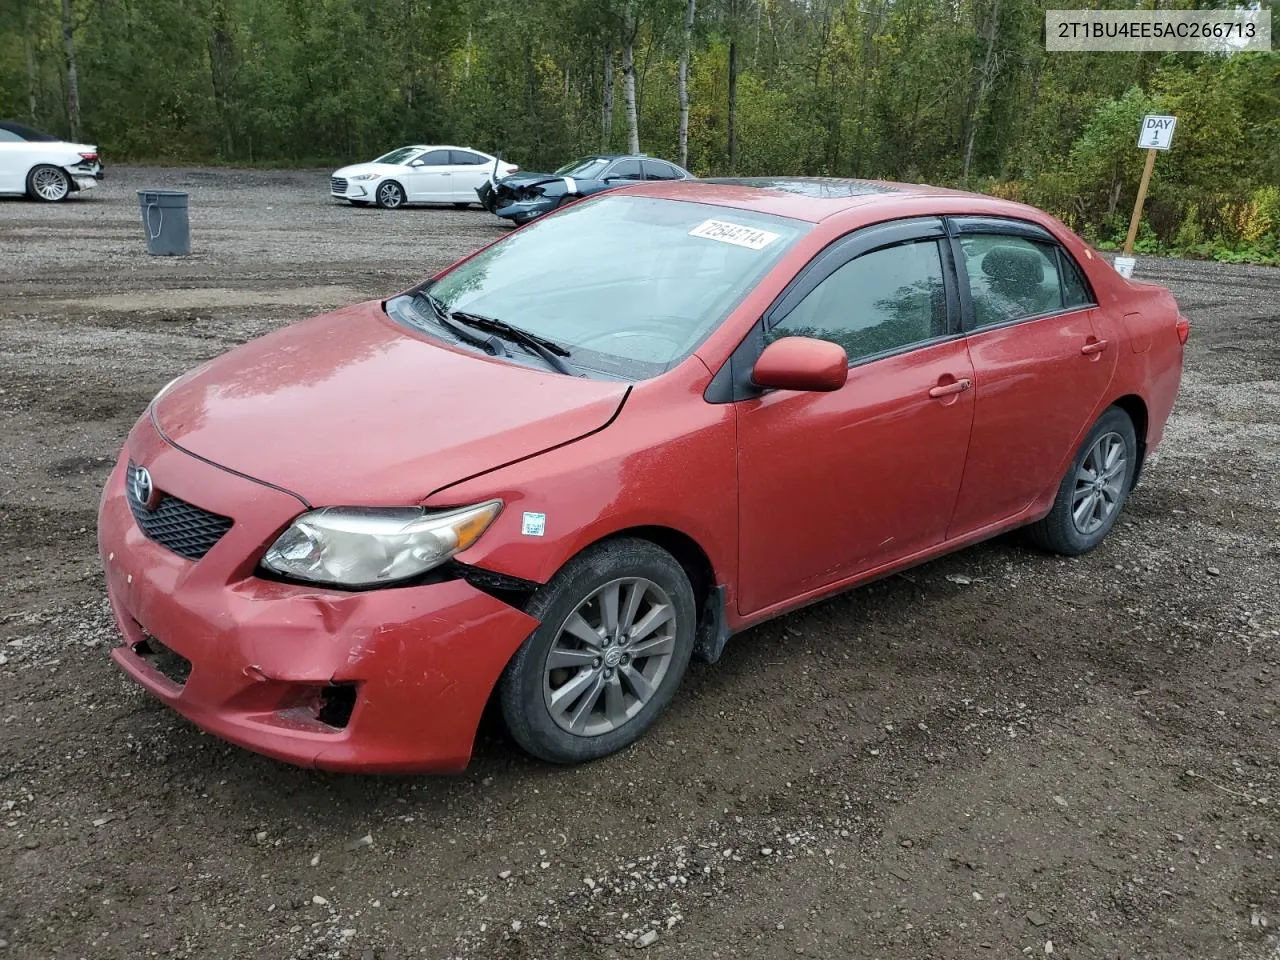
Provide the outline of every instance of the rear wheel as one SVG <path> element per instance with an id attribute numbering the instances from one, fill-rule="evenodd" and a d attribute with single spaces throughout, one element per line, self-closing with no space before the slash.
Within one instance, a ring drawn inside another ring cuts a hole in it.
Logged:
<path id="1" fill-rule="evenodd" d="M 688 665 L 694 642 L 697 610 L 688 577 L 673 556 L 646 540 L 620 539 L 596 545 L 572 560 L 530 602 L 528 612 L 542 621 L 509 663 L 500 682 L 500 701 L 508 729 L 519 745 L 538 758 L 559 763 L 577 763 L 602 757 L 631 744 L 645 732 L 670 703 Z"/>
<path id="2" fill-rule="evenodd" d="M 406 197 L 403 189 L 396 181 L 385 181 L 377 187 L 376 198 L 378 206 L 385 209 L 395 209 L 401 207 L 405 202 Z"/>
<path id="3" fill-rule="evenodd" d="M 1029 538 L 1037 545 L 1053 552 L 1071 556 L 1082 554 L 1095 548 L 1114 526 L 1130 492 L 1137 464 L 1138 445 L 1133 423 L 1123 410 L 1112 406 L 1100 417 L 1085 439 L 1061 483 L 1051 512 L 1044 519 L 1028 527 Z"/>
<path id="4" fill-rule="evenodd" d="M 71 179 L 65 171 L 53 165 L 38 165 L 29 172 L 27 180 L 27 189 L 30 196 L 41 201 L 54 202 L 64 200 L 71 191 Z"/>

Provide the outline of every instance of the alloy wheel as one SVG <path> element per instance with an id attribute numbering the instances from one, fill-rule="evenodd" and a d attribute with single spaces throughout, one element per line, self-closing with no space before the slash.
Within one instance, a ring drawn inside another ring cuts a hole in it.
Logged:
<path id="1" fill-rule="evenodd" d="M 70 190 L 66 175 L 51 167 L 45 167 L 36 171 L 32 178 L 32 188 L 43 199 L 49 201 L 58 201 L 64 198 Z"/>
<path id="2" fill-rule="evenodd" d="M 394 183 L 389 182 L 381 185 L 378 190 L 379 203 L 386 208 L 395 208 L 401 205 L 403 198 L 403 194 L 400 188 Z"/>
<path id="3" fill-rule="evenodd" d="M 579 604 L 561 626 L 546 659 L 543 684 L 544 702 L 553 721 L 563 730 L 581 736 L 598 736 L 614 731 L 636 716 L 660 688 L 671 664 L 676 644 L 676 611 L 669 595 L 653 581 L 639 577 L 618 579 L 602 585 Z"/>
<path id="4" fill-rule="evenodd" d="M 1119 507 L 1127 474 L 1127 452 L 1124 440 L 1118 433 L 1108 432 L 1097 438 L 1077 469 L 1071 503 L 1073 524 L 1081 534 L 1090 535 L 1106 524 Z"/>

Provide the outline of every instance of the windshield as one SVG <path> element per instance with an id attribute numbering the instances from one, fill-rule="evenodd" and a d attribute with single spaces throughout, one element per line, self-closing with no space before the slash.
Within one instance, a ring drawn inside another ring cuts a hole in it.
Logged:
<path id="1" fill-rule="evenodd" d="M 598 175 L 608 163 L 607 159 L 595 157 L 578 160 L 555 170 L 555 175 L 572 176 L 587 179 Z"/>
<path id="2" fill-rule="evenodd" d="M 583 371 L 638 380 L 657 375 L 686 357 L 726 316 L 811 224 L 732 208 L 638 196 L 604 195 L 532 224 L 479 253 L 430 285 L 430 292 L 445 309 L 495 317 L 571 350 L 570 364 Z"/>
<path id="3" fill-rule="evenodd" d="M 420 152 L 418 147 L 403 147 L 392 151 L 376 159 L 374 163 L 401 164 L 405 164 L 410 159 Z"/>

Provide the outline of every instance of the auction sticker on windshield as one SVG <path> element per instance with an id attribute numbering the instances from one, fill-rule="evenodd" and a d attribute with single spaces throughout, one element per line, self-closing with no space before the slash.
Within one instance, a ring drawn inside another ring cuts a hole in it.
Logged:
<path id="1" fill-rule="evenodd" d="M 709 239 L 758 250 L 763 248 L 778 239 L 778 234 L 748 226 L 710 218 L 692 229 L 688 235 Z"/>

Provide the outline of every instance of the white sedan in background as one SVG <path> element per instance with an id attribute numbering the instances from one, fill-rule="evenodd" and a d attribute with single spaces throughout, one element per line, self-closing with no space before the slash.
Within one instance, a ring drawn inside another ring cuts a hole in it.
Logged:
<path id="1" fill-rule="evenodd" d="M 400 207 L 407 203 L 451 203 L 460 208 L 477 202 L 477 188 L 491 177 L 496 180 L 517 171 L 518 167 L 476 150 L 453 146 L 414 145 L 398 148 L 371 162 L 344 167 L 336 171 L 331 178 L 331 196 L 361 207 L 372 204 L 391 209 Z"/>
<path id="2" fill-rule="evenodd" d="M 11 121 L 0 121 L 0 194 L 25 195 L 37 200 L 54 202 L 63 200 L 73 192 L 84 191 L 94 187 L 104 173 L 96 146 L 65 142 L 53 136 Z"/>

